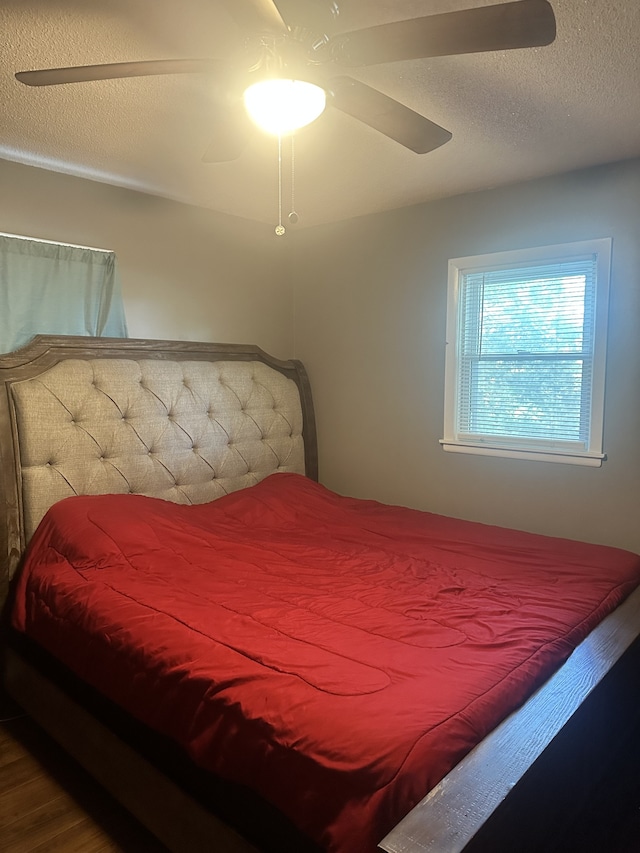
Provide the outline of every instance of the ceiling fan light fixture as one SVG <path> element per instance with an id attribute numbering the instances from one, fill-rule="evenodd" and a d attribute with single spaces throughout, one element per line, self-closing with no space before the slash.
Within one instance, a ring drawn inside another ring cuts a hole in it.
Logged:
<path id="1" fill-rule="evenodd" d="M 247 112 L 252 121 L 265 131 L 275 135 L 285 135 L 309 124 L 321 115 L 326 105 L 326 91 L 319 86 L 302 80 L 274 78 L 257 82 L 248 87 L 244 93 L 244 101 Z"/>

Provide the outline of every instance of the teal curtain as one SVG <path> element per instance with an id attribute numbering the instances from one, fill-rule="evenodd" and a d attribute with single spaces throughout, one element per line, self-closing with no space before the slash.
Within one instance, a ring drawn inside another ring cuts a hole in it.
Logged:
<path id="1" fill-rule="evenodd" d="M 118 337 L 127 337 L 127 331 L 115 254 L 108 251 L 54 243 L 8 235 L 0 235 L 0 352 L 8 352 L 23 346 L 36 334 L 61 334 Z"/>

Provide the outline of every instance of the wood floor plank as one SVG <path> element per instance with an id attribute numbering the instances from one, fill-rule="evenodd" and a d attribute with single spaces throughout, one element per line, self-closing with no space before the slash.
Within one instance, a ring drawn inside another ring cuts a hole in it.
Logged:
<path id="1" fill-rule="evenodd" d="M 2 826 L 3 849 L 9 853 L 30 853 L 36 847 L 45 843 L 82 820 L 83 816 L 75 810 L 69 810 L 68 798 L 61 795 L 43 802 L 38 808 L 33 808 L 9 821 Z"/>
<path id="2" fill-rule="evenodd" d="M 24 747 L 16 741 L 15 737 L 11 733 L 4 729 L 3 725 L 0 725 L 0 767 L 15 760 L 24 754 Z"/>
<path id="3" fill-rule="evenodd" d="M 29 853 L 72 853 L 72 851 L 82 851 L 82 853 L 122 853 L 123 848 L 100 827 L 87 818 L 70 827 L 52 838 L 48 838 L 43 844 L 30 848 Z"/>
<path id="4" fill-rule="evenodd" d="M 23 755 L 24 749 L 12 739 L 0 739 L 0 768 L 4 767 L 7 764 L 9 764 L 18 759 Z"/>
<path id="5" fill-rule="evenodd" d="M 136 821 L 81 768 L 28 718 L 0 723 L 0 850 L 4 853 L 122 853 L 166 853 L 166 849 Z"/>
<path id="6" fill-rule="evenodd" d="M 33 756 L 23 753 L 17 755 L 14 760 L 0 765 L 0 797 L 6 793 L 35 778 L 43 775 L 45 771 L 42 766 Z"/>
<path id="7" fill-rule="evenodd" d="M 44 776 L 37 776 L 11 789 L 4 793 L 0 799 L 1 811 L 4 825 L 8 826 L 15 821 L 23 821 L 34 812 L 39 811 L 45 806 L 52 804 L 59 799 L 63 799 L 62 808 L 67 811 L 73 811 L 75 805 L 72 799 L 62 791 L 48 778 Z"/>

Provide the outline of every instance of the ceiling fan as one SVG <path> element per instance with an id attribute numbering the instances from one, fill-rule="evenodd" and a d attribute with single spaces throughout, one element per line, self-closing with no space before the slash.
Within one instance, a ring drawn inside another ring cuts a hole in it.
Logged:
<path id="1" fill-rule="evenodd" d="M 440 56 L 513 49 L 547 45 L 555 39 L 556 31 L 554 12 L 548 0 L 521 0 L 392 22 L 349 32 L 336 32 L 339 12 L 337 3 L 326 0 L 222 0 L 242 33 L 236 45 L 219 59 L 159 59 L 16 72 L 18 81 L 30 86 L 46 86 L 142 76 L 199 73 L 213 74 L 223 85 L 215 137 L 203 159 L 207 162 L 222 162 L 239 157 L 248 142 L 252 127 L 240 96 L 252 82 L 272 77 L 315 84 L 326 96 L 326 103 L 417 153 L 428 153 L 448 141 L 453 134 L 393 98 L 350 76 L 335 73 L 339 69 Z"/>

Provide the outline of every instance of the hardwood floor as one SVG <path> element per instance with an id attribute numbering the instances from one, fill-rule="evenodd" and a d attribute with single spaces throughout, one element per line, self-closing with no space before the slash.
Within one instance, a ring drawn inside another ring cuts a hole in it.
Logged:
<path id="1" fill-rule="evenodd" d="M 14 715 L 20 709 L 5 709 L 0 720 L 0 849 L 5 853 L 166 853 L 166 849 L 138 823 L 27 717 Z"/>

